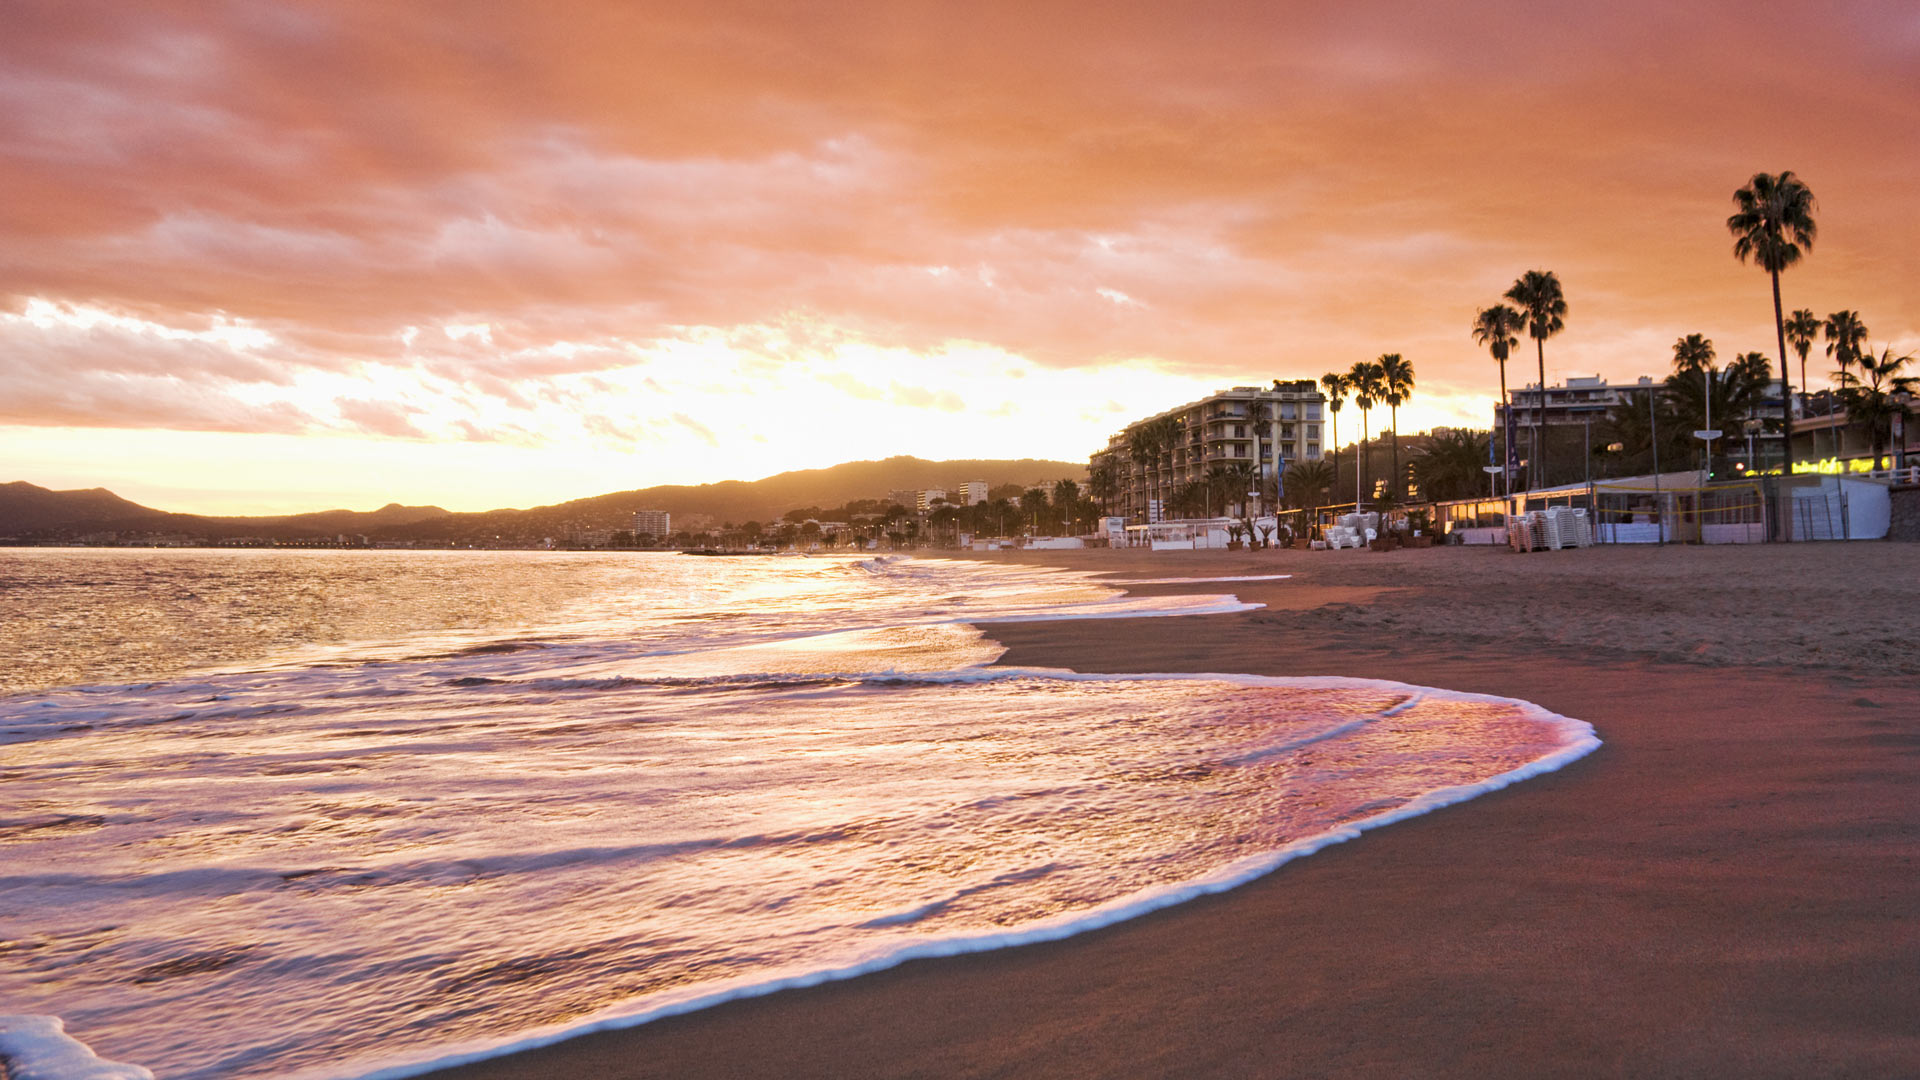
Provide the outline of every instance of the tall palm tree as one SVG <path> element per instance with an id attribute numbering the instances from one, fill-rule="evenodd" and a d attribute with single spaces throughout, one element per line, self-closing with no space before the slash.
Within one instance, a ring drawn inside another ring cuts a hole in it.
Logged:
<path id="1" fill-rule="evenodd" d="M 1361 411 L 1363 424 L 1363 437 L 1356 446 L 1356 511 L 1364 500 L 1364 492 L 1366 485 L 1366 463 L 1365 456 L 1370 409 L 1385 396 L 1385 374 L 1380 362 L 1362 361 L 1356 363 L 1347 375 L 1348 384 L 1354 395 L 1355 403 Z"/>
<path id="2" fill-rule="evenodd" d="M 1382 387 L 1384 400 L 1389 405 L 1392 428 L 1392 452 L 1393 488 L 1396 500 L 1405 498 L 1405 475 L 1401 470 L 1398 452 L 1397 407 L 1411 398 L 1415 384 L 1414 367 L 1399 354 L 1390 353 L 1381 355 L 1378 362 L 1383 374 Z"/>
<path id="3" fill-rule="evenodd" d="M 1504 298 L 1515 302 L 1526 319 L 1529 335 L 1536 340 L 1539 384 L 1538 408 L 1535 414 L 1535 437 L 1532 457 L 1536 460 L 1533 474 L 1539 481 L 1532 486 L 1545 486 L 1547 474 L 1544 435 L 1544 422 L 1547 396 L 1544 372 L 1544 340 L 1564 329 L 1564 320 L 1567 310 L 1561 283 L 1553 271 L 1529 270 L 1523 274 L 1505 294 Z"/>
<path id="4" fill-rule="evenodd" d="M 1830 314 L 1821 326 L 1827 343 L 1825 354 L 1837 365 L 1835 376 L 1847 372 L 1856 361 L 1867 338 L 1869 331 L 1857 312 L 1852 310 L 1842 310 Z M 1841 450 L 1840 430 L 1829 427 L 1829 433 L 1833 443 L 1833 456 L 1838 460 Z M 1832 411 L 1832 399 L 1830 399 L 1829 415 Z"/>
<path id="5" fill-rule="evenodd" d="M 1525 321 L 1521 313 L 1503 304 L 1497 304 L 1480 311 L 1476 316 L 1472 331 L 1472 335 L 1476 343 L 1488 349 L 1493 358 L 1499 364 L 1502 414 L 1502 439 L 1507 437 L 1506 415 L 1511 409 L 1505 379 L 1505 365 L 1513 348 L 1519 344 L 1517 332 L 1525 327 Z M 1511 487 L 1511 479 L 1503 473 L 1503 490 Z"/>
<path id="6" fill-rule="evenodd" d="M 1784 327 L 1786 338 L 1798 356 L 1800 369 L 1802 413 L 1805 414 L 1810 406 L 1809 384 L 1806 372 L 1806 361 L 1812 345 L 1818 336 L 1823 324 L 1811 310 L 1803 308 L 1793 312 L 1786 321 Z"/>
<path id="7" fill-rule="evenodd" d="M 1328 400 L 1330 429 L 1330 436 L 1325 456 L 1333 462 L 1333 478 L 1330 491 L 1338 491 L 1337 448 L 1337 416 L 1351 387 L 1346 376 L 1340 373 L 1328 372 L 1321 377 L 1320 384 Z"/>
<path id="8" fill-rule="evenodd" d="M 1757 173 L 1732 196 L 1737 209 L 1725 222 L 1734 239 L 1733 254 L 1743 263 L 1751 259 L 1770 274 L 1779 351 L 1782 360 L 1781 397 L 1783 410 L 1791 400 L 1786 353 L 1785 327 L 1778 276 L 1801 259 L 1804 250 L 1811 250 L 1817 230 L 1812 215 L 1814 199 L 1806 185 L 1789 170 L 1777 174 Z M 1793 475 L 1793 464 L 1790 420 L 1782 428 L 1783 475 Z"/>

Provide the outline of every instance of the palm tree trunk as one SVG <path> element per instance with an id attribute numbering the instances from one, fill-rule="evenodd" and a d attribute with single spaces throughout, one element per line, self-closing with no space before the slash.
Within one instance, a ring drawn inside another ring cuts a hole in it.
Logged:
<path id="1" fill-rule="evenodd" d="M 1544 338 L 1536 337 L 1538 359 L 1539 395 L 1535 417 L 1535 445 L 1533 449 L 1533 456 L 1537 461 L 1532 475 L 1538 479 L 1529 486 L 1537 489 L 1546 486 L 1547 473 L 1544 434 L 1546 403 L 1546 390 L 1544 374 Z"/>
<path id="2" fill-rule="evenodd" d="M 1330 432 L 1330 439 L 1327 451 L 1327 456 L 1331 461 L 1333 470 L 1331 491 L 1339 491 L 1337 451 L 1337 411 L 1329 410 Z"/>
<path id="3" fill-rule="evenodd" d="M 1511 410 L 1511 405 L 1505 380 L 1505 359 L 1500 359 L 1499 363 L 1501 400 L 1504 410 L 1500 418 L 1500 441 L 1505 452 L 1501 460 L 1502 471 L 1500 475 L 1502 480 L 1501 487 L 1503 495 L 1510 495 L 1512 479 L 1504 468 L 1511 455 L 1511 449 L 1505 446 L 1508 430 L 1507 417 Z"/>
<path id="4" fill-rule="evenodd" d="M 1782 421 L 1783 479 L 1793 476 L 1793 457 L 1788 370 L 1778 269 L 1770 270 L 1779 352 L 1781 359 L 1781 383 L 1783 414 Z M 1779 539 L 1786 540 L 1789 520 L 1788 502 L 1783 484 L 1775 500 L 1780 516 Z"/>
<path id="5" fill-rule="evenodd" d="M 1361 414 L 1363 422 L 1363 437 L 1360 443 L 1356 445 L 1356 513 L 1360 513 L 1366 476 L 1365 446 L 1368 439 L 1368 415 L 1370 410 L 1362 409 Z"/>
<path id="6" fill-rule="evenodd" d="M 1790 477 L 1793 471 L 1793 457 L 1791 435 L 1790 390 L 1782 309 L 1778 271 L 1770 271 L 1776 320 L 1777 335 L 1782 362 L 1781 369 L 1781 387 L 1783 407 L 1783 428 L 1782 432 L 1783 460 L 1783 476 Z"/>
<path id="7" fill-rule="evenodd" d="M 1396 502 L 1400 497 L 1400 492 L 1403 485 L 1398 456 L 1397 425 L 1397 405 L 1390 405 L 1390 409 L 1392 428 L 1392 466 L 1391 493 Z"/>

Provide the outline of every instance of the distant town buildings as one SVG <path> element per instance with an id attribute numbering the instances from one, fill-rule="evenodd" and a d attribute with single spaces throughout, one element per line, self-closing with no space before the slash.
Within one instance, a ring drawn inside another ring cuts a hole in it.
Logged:
<path id="1" fill-rule="evenodd" d="M 916 508 L 923 513 L 929 511 L 936 500 L 943 501 L 949 501 L 946 489 L 934 488 L 919 492 L 915 504 Z"/>
<path id="2" fill-rule="evenodd" d="M 1547 387 L 1544 396 L 1538 382 L 1509 390 L 1516 428 L 1525 429 L 1540 423 L 1547 425 L 1576 425 L 1602 418 L 1611 407 L 1628 401 L 1633 393 L 1654 390 L 1658 385 L 1650 376 L 1642 376 L 1634 383 L 1611 383 L 1598 375 L 1591 377 L 1572 377 L 1561 385 Z M 1506 408 L 1496 401 L 1494 408 L 1494 430 L 1502 430 Z"/>
<path id="3" fill-rule="evenodd" d="M 1215 466 L 1247 465 L 1253 490 L 1268 490 L 1291 462 L 1318 460 L 1323 456 L 1324 397 L 1315 379 L 1277 380 L 1271 388 L 1235 387 L 1135 422 L 1109 438 L 1108 447 L 1092 455 L 1090 474 L 1111 476 L 1112 492 L 1108 505 L 1133 522 L 1150 523 L 1160 519 L 1162 505 L 1187 485 L 1204 480 Z"/>
<path id="4" fill-rule="evenodd" d="M 1537 382 L 1510 390 L 1516 428 L 1523 430 L 1539 422 L 1546 426 L 1575 425 L 1601 420 L 1612 407 L 1628 402 L 1634 394 L 1660 389 L 1664 392 L 1664 384 L 1648 376 L 1642 376 L 1632 383 L 1612 383 L 1597 375 L 1592 377 L 1571 377 L 1560 385 L 1548 386 L 1543 394 Z M 1779 412 L 1779 386 L 1773 381 L 1763 392 L 1762 412 L 1777 419 Z M 1501 430 L 1505 409 L 1497 402 L 1494 408 L 1494 430 Z"/>
<path id="5" fill-rule="evenodd" d="M 988 481 L 981 479 L 967 481 L 957 486 L 953 501 L 969 506 L 987 502 L 989 488 Z"/>
<path id="6" fill-rule="evenodd" d="M 632 513 L 631 530 L 635 536 L 652 536 L 656 541 L 664 540 L 671 535 L 671 514 L 663 510 L 639 510 Z"/>

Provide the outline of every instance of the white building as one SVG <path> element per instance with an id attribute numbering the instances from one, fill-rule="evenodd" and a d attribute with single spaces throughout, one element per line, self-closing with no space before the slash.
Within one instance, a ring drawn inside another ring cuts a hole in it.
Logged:
<path id="1" fill-rule="evenodd" d="M 633 513 L 632 518 L 631 531 L 637 536 L 645 535 L 653 537 L 657 541 L 666 539 L 671 533 L 671 517 L 669 512 L 661 510 L 640 510 Z"/>
<path id="2" fill-rule="evenodd" d="M 987 502 L 989 486 L 986 480 L 970 480 L 956 486 L 950 500 L 962 505 L 970 506 Z"/>
<path id="3" fill-rule="evenodd" d="M 933 488 L 919 492 L 915 505 L 919 511 L 924 512 L 930 510 L 935 500 L 948 500 L 948 492 L 944 489 Z"/>
<path id="4" fill-rule="evenodd" d="M 1323 456 L 1322 425 L 1325 398 L 1314 379 L 1276 380 L 1272 387 L 1235 387 L 1136 422 L 1110 437 L 1108 446 L 1092 456 L 1090 472 L 1107 470 L 1113 478 L 1112 508 L 1133 523 L 1154 523 L 1160 519 L 1160 505 L 1173 499 L 1183 486 L 1202 480 L 1216 466 L 1246 466 L 1254 483 L 1270 487 L 1288 463 L 1318 460 Z M 1154 440 L 1152 434 L 1165 424 L 1164 440 Z"/>

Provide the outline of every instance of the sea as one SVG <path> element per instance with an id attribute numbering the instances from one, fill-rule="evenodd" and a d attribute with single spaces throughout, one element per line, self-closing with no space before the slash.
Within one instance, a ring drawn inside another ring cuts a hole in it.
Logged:
<path id="1" fill-rule="evenodd" d="M 1107 675 L 1006 667 L 982 624 L 1020 620 L 1202 617 L 1246 609 L 1229 580 L 1193 581 L 1188 596 L 1132 597 L 1096 573 L 971 561 L 864 555 L 701 558 L 668 553 L 229 550 L 0 549 L 0 1057 L 15 1080 L 397 1077 L 748 996 L 871 972 L 903 961 L 1056 939 L 1239 884 L 1329 843 L 1561 766 L 1598 746 L 1590 727 L 1524 702 L 1372 680 L 1151 673 Z"/>

